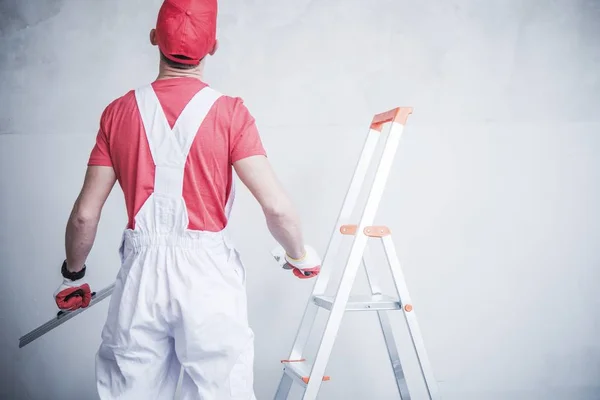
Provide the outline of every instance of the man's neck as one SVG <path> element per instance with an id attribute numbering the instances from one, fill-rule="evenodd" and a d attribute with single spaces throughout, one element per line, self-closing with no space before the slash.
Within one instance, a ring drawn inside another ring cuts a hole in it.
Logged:
<path id="1" fill-rule="evenodd" d="M 185 70 L 173 68 L 162 62 L 161 61 L 159 68 L 159 73 L 156 80 L 175 78 L 185 77 L 194 78 L 199 80 L 203 80 L 203 63 L 192 69 Z"/>

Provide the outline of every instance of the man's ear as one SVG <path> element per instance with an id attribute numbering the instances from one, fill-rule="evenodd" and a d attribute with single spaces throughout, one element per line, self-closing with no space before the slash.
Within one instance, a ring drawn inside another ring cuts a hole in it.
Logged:
<path id="1" fill-rule="evenodd" d="M 214 55 L 218 48 L 218 40 L 215 39 L 215 43 L 214 43 L 213 47 L 209 53 L 211 56 Z"/>
<path id="2" fill-rule="evenodd" d="M 154 46 L 158 45 L 157 44 L 156 33 L 156 29 L 152 28 L 154 29 L 151 29 L 149 37 L 150 39 L 150 43 Z"/>

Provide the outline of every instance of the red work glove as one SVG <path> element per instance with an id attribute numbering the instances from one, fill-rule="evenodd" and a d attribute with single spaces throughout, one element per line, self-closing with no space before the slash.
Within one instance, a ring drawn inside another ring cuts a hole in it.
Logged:
<path id="1" fill-rule="evenodd" d="M 83 307 L 87 307 L 91 303 L 92 293 L 90 287 L 84 278 L 86 269 L 85 264 L 81 271 L 75 272 L 69 272 L 67 269 L 66 259 L 62 264 L 61 273 L 64 280 L 54 294 L 56 305 L 62 310 L 68 310 L 73 311 Z"/>
<path id="2" fill-rule="evenodd" d="M 295 276 L 301 279 L 305 279 L 312 278 L 318 275 L 320 271 L 322 261 L 315 249 L 310 246 L 305 246 L 305 253 L 303 257 L 299 259 L 295 259 L 286 254 L 285 254 L 284 258 L 286 262 L 292 269 Z"/>

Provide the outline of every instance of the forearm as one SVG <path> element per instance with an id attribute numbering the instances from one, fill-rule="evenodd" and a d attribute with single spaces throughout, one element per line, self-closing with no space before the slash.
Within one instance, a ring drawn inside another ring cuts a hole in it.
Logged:
<path id="1" fill-rule="evenodd" d="M 291 258 L 301 258 L 304 254 L 305 250 L 302 236 L 300 220 L 292 203 L 277 179 L 266 157 L 262 156 L 250 156 L 235 162 L 234 166 L 238 175 L 242 181 L 249 189 L 260 204 L 263 210 L 269 230 L 274 238 L 284 249 Z"/>
<path id="2" fill-rule="evenodd" d="M 88 218 L 78 215 L 76 209 L 74 209 L 67 224 L 65 236 L 65 245 L 67 265 L 69 271 L 76 272 L 82 269 L 94 243 L 99 219 L 94 217 Z"/>
<path id="3" fill-rule="evenodd" d="M 265 215 L 268 227 L 272 235 L 275 239 L 285 250 L 290 257 L 295 258 L 301 258 L 304 254 L 304 246 L 301 228 L 300 220 L 292 206 L 287 206 L 287 207 L 276 212 L 271 212 L 265 211 Z"/>

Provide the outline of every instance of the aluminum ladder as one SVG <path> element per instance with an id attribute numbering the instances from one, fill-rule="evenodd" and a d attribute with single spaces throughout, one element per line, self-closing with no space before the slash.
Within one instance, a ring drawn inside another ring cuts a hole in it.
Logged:
<path id="1" fill-rule="evenodd" d="M 365 142 L 324 257 L 320 274 L 316 278 L 312 294 L 307 304 L 289 356 L 283 363 L 283 373 L 274 398 L 278 400 L 287 400 L 294 381 L 303 387 L 302 400 L 312 400 L 317 398 L 322 382 L 331 379 L 324 373 L 345 311 L 377 311 L 380 324 L 401 400 L 411 399 L 387 310 L 399 310 L 404 315 L 428 394 L 430 400 L 438 399 L 438 390 L 427 355 L 414 310 L 389 228 L 385 226 L 372 226 L 405 124 L 412 111 L 412 107 L 399 107 L 374 116 Z M 367 251 L 367 242 L 371 237 L 381 240 L 398 296 L 387 296 L 382 293 Z M 382 136 L 383 127 L 390 122 L 391 126 L 362 213 L 358 225 L 348 223 L 361 191 L 376 148 Z M 354 235 L 353 240 L 335 296 L 325 296 L 334 263 L 344 235 Z M 303 355 L 318 312 L 320 308 L 328 310 L 328 317 L 313 363 L 309 363 Z M 365 296 L 349 296 L 362 260 L 372 294 Z M 286 268 L 286 263 L 280 248 L 278 253 L 275 249 L 272 254 L 277 262 Z"/>

